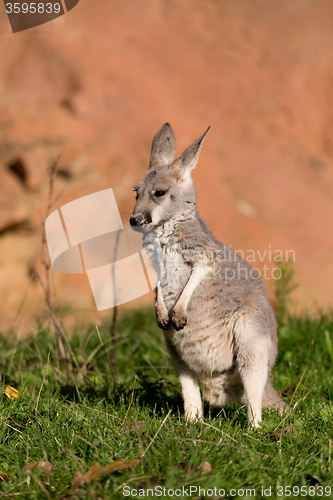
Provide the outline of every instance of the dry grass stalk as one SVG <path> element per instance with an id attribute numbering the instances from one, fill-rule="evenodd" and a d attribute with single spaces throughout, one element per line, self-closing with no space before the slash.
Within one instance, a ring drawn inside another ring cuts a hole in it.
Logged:
<path id="1" fill-rule="evenodd" d="M 69 365 L 69 360 L 66 354 L 63 340 L 65 336 L 59 320 L 56 315 L 52 303 L 52 299 L 51 274 L 50 276 L 51 266 L 47 248 L 47 244 L 45 228 L 45 222 L 50 213 L 53 203 L 54 183 L 58 172 L 59 156 L 50 167 L 48 170 L 49 190 L 48 195 L 48 199 L 46 211 L 42 221 L 42 244 L 43 256 L 42 263 L 45 270 L 45 281 L 44 283 L 40 276 L 36 271 L 35 274 L 36 278 L 42 287 L 43 288 L 45 301 L 51 318 L 53 323 L 58 345 L 58 361 L 64 366 L 68 378 L 70 378 Z"/>

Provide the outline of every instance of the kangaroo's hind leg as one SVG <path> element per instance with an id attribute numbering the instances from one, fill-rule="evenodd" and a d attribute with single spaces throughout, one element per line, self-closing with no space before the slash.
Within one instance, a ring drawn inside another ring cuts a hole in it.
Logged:
<path id="1" fill-rule="evenodd" d="M 262 408 L 269 409 L 274 408 L 279 410 L 280 415 L 282 415 L 284 410 L 288 411 L 289 407 L 285 403 L 279 395 L 273 386 L 269 377 L 268 377 L 266 385 L 264 390 L 262 404 Z"/>
<path id="2" fill-rule="evenodd" d="M 185 417 L 187 420 L 194 421 L 203 417 L 203 407 L 198 380 L 196 375 L 181 359 L 171 341 L 168 331 L 164 334 L 167 347 L 169 352 L 173 367 L 178 377 L 181 384 L 184 403 Z"/>
<path id="3" fill-rule="evenodd" d="M 241 401 L 247 405 L 248 417 L 251 426 L 258 427 L 262 417 L 263 396 L 267 381 L 270 366 L 270 352 L 274 347 L 269 332 L 264 332 L 258 323 L 254 318 L 244 314 L 236 322 L 234 329 L 235 337 L 235 341 L 237 345 L 237 360 L 238 368 L 244 389 L 244 400 Z"/>

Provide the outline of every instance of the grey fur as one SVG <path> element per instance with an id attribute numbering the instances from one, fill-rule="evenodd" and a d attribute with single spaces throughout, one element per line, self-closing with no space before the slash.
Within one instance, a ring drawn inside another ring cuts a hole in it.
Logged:
<path id="1" fill-rule="evenodd" d="M 154 138 L 150 168 L 144 178 L 137 186 L 137 201 L 131 219 L 131 224 L 143 233 L 143 243 L 158 273 L 159 279 L 157 288 L 155 309 L 159 326 L 165 330 L 165 339 L 174 368 L 181 382 L 186 417 L 190 419 L 201 418 L 203 413 L 199 384 L 203 384 L 203 397 L 213 405 L 222 406 L 238 401 L 247 405 L 249 422 L 257 427 L 261 419 L 261 409 L 275 406 L 282 411 L 284 404 L 270 382 L 270 372 L 277 356 L 277 338 L 275 317 L 268 301 L 266 289 L 256 271 L 238 255 L 214 237 L 207 224 L 196 210 L 196 195 L 190 173 L 196 165 L 203 141 L 208 131 L 172 162 L 170 150 L 170 140 L 164 139 L 174 135 L 169 124 L 165 124 Z M 155 159 L 169 158 L 169 164 Z"/>
<path id="2" fill-rule="evenodd" d="M 195 166 L 198 160 L 202 145 L 205 138 L 211 127 L 208 127 L 205 133 L 198 139 L 191 144 L 173 163 L 173 170 L 179 172 L 180 177 L 186 172 L 189 174 Z"/>
<path id="3" fill-rule="evenodd" d="M 174 158 L 175 154 L 176 146 L 176 139 L 172 128 L 169 123 L 165 123 L 159 130 L 155 135 L 152 144 L 152 148 L 151 152 L 149 169 L 150 169 L 165 165 L 170 164 Z"/>

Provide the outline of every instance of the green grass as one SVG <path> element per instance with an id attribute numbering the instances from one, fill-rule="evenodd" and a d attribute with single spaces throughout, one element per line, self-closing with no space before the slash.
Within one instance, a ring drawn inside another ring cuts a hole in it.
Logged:
<path id="1" fill-rule="evenodd" d="M 260 491 L 271 487 L 271 498 L 288 498 L 278 487 L 290 486 L 295 488 L 290 498 L 311 498 L 316 497 L 333 498 L 324 487 L 333 486 L 333 464 L 330 460 L 330 441 L 333 437 L 333 316 L 290 318 L 287 324 L 279 328 L 279 356 L 273 372 L 276 387 L 280 392 L 291 386 L 298 387 L 291 404 L 292 412 L 283 418 L 275 412 L 264 413 L 261 429 L 249 430 L 245 408 L 238 404 L 221 410 L 205 408 L 205 423 L 187 424 L 184 420 L 180 388 L 167 356 L 162 333 L 157 327 L 153 311 L 148 310 L 126 315 L 117 325 L 117 360 L 115 372 L 112 377 L 108 360 L 110 347 L 108 327 L 100 327 L 102 346 L 95 327 L 72 335 L 70 342 L 75 358 L 70 364 L 71 380 L 67 379 L 64 369 L 59 365 L 55 340 L 48 330 L 41 328 L 37 334 L 22 340 L 0 337 L 2 384 L 0 398 L 0 498 L 51 499 L 69 498 L 96 499 L 123 498 L 123 485 L 139 491 L 159 485 L 160 497 L 173 498 L 162 489 L 185 489 L 178 498 L 189 498 L 191 485 L 191 498 L 220 498 L 217 490 L 225 490 L 223 498 L 245 498 L 245 490 L 255 488 L 257 498 L 265 498 Z M 84 475 L 96 460 L 103 467 L 118 460 L 129 461 L 140 458 L 137 465 L 98 477 L 74 487 L 71 483 L 76 471 Z M 8 385 L 14 387 L 21 393 L 17 399 L 9 399 L 3 392 Z M 27 471 L 27 465 L 36 461 L 52 463 L 51 471 L 38 465 Z M 215 488 L 218 495 L 209 497 L 207 490 Z M 232 496 L 231 488 L 244 491 Z M 206 490 L 206 494 L 195 490 L 200 487 Z M 290 402 L 292 395 L 291 390 L 286 399 Z M 134 492 L 126 498 L 136 498 Z"/>

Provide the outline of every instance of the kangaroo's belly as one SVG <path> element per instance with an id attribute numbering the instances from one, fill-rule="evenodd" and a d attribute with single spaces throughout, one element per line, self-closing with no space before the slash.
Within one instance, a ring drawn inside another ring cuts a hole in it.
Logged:
<path id="1" fill-rule="evenodd" d="M 183 330 L 177 331 L 172 328 L 169 334 L 171 342 L 175 348 L 179 356 L 186 364 L 186 365 L 198 375 L 199 379 L 210 377 L 230 370 L 235 364 L 234 340 L 233 335 L 233 325 L 227 322 L 217 321 L 210 317 L 210 321 L 198 319 L 198 322 L 191 321 L 191 326 L 186 326 Z"/>
<path id="2" fill-rule="evenodd" d="M 196 373 L 200 379 L 204 376 L 205 378 L 227 372 L 235 366 L 236 361 L 234 335 L 234 326 L 237 319 L 248 310 L 258 305 L 258 300 L 253 296 L 261 293 L 260 288 L 250 282 L 241 279 L 231 282 L 221 279 L 217 273 L 209 273 L 197 286 L 193 293 L 187 306 L 187 324 L 183 329 L 176 331 L 171 327 L 167 334 L 178 355 L 188 367 Z M 164 302 L 170 314 L 190 277 L 191 266 L 185 262 L 180 252 L 172 247 L 163 247 L 164 277 L 162 283 L 162 290 Z"/>

